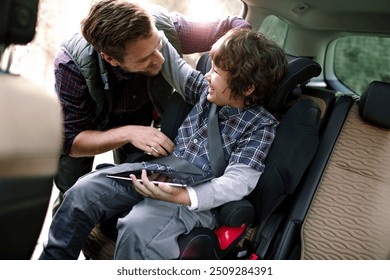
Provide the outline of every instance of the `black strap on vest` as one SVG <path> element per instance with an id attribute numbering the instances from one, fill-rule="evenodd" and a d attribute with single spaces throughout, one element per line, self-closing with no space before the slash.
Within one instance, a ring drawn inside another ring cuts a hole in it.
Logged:
<path id="1" fill-rule="evenodd" d="M 111 88 L 109 82 L 108 73 L 104 65 L 104 63 L 103 59 L 100 54 L 97 54 L 97 59 L 98 61 L 101 78 L 104 85 L 104 90 L 108 93 L 112 92 L 111 91 Z"/>

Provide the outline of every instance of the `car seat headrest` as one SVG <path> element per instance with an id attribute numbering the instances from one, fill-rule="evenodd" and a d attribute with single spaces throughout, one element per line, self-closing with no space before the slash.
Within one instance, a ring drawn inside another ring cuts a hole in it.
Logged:
<path id="1" fill-rule="evenodd" d="M 211 59 L 208 52 L 199 57 L 199 59 L 196 64 L 196 70 L 200 71 L 204 76 L 211 68 Z"/>
<path id="2" fill-rule="evenodd" d="M 281 81 L 279 86 L 275 94 L 270 101 L 268 106 L 270 111 L 274 113 L 283 113 L 290 107 L 290 103 L 291 99 L 297 99 L 299 96 L 299 92 L 296 91 L 298 85 L 302 85 L 306 83 L 312 78 L 318 76 L 321 72 L 321 66 L 316 62 L 311 59 L 303 57 L 296 57 L 287 55 L 287 57 L 289 62 L 287 71 L 285 75 Z"/>
<path id="3" fill-rule="evenodd" d="M 35 30 L 37 18 L 38 4 L 39 0 L 5 0 L 0 3 L 2 7 L 0 11 L 0 45 L 7 46 L 11 44 L 26 44 L 32 40 L 35 34 Z"/>
<path id="4" fill-rule="evenodd" d="M 362 95 L 359 101 L 359 112 L 363 120 L 371 123 L 377 126 L 385 128 L 390 130 L 390 109 L 389 111 L 390 103 L 390 83 L 378 81 L 374 81 L 369 84 L 367 88 Z"/>
<path id="5" fill-rule="evenodd" d="M 286 74 L 282 79 L 278 88 L 275 94 L 271 99 L 268 105 L 269 110 L 274 113 L 284 114 L 286 110 L 291 106 L 290 101 L 299 98 L 300 92 L 297 86 L 304 84 L 312 78 L 318 76 L 321 72 L 321 66 L 316 62 L 311 59 L 303 57 L 298 57 L 287 55 L 288 67 Z M 207 52 L 199 58 L 196 67 L 196 69 L 204 74 L 208 72 L 211 67 L 211 59 Z"/>

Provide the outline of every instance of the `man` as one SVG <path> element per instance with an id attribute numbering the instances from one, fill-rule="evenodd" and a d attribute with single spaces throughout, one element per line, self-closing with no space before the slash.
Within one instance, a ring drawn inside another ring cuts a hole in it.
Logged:
<path id="1" fill-rule="evenodd" d="M 55 88 L 62 106 L 64 119 L 64 140 L 63 151 L 59 161 L 59 168 L 55 182 L 60 191 L 60 196 L 56 204 L 61 202 L 63 193 L 73 185 L 79 177 L 91 171 L 95 155 L 113 150 L 115 163 L 130 161 L 127 157 L 132 153 L 140 150 L 156 157 L 165 156 L 173 151 L 174 145 L 168 137 L 151 125 L 154 116 L 163 114 L 172 92 L 172 88 L 159 73 L 164 59 L 159 51 L 160 45 L 158 32 L 151 32 L 153 21 L 159 30 L 163 31 L 179 53 L 183 54 L 207 51 L 216 40 L 228 30 L 234 27 L 251 27 L 247 22 L 236 17 L 232 17 L 207 23 L 198 23 L 190 21 L 179 14 L 169 14 L 161 8 L 153 10 L 153 19 L 142 7 L 125 0 L 103 0 L 95 3 L 81 25 L 82 35 L 76 34 L 63 43 L 61 50 L 55 60 Z"/>
<path id="2" fill-rule="evenodd" d="M 214 229 L 216 222 L 212 209 L 228 202 L 241 199 L 254 189 L 264 169 L 264 162 L 274 138 L 277 121 L 263 106 L 269 100 L 287 69 L 287 62 L 283 50 L 274 43 L 257 32 L 246 29 L 235 29 L 230 31 L 216 42 L 211 49 L 212 69 L 204 76 L 184 62 L 162 34 L 162 54 L 166 59 L 162 68 L 162 73 L 167 80 L 185 99 L 194 106 L 179 129 L 173 153 L 168 158 L 184 161 L 208 174 L 213 173 L 210 161 L 210 151 L 207 137 L 209 113 L 213 103 L 222 108 L 218 112 L 224 158 L 229 163 L 222 175 L 211 180 L 192 187 L 182 188 L 174 187 L 166 183 L 155 184 L 149 181 L 144 170 L 169 172 L 176 167 L 156 162 L 126 163 L 94 172 L 83 177 L 67 192 L 63 203 L 54 217 L 49 232 L 49 238 L 39 259 L 77 259 L 80 252 L 90 232 L 96 223 L 106 220 L 120 213 L 126 213 L 117 221 L 118 236 L 114 258 L 119 259 L 175 259 L 180 255 L 177 237 L 199 226 Z M 134 175 L 130 175 L 131 181 L 119 180 L 108 178 L 108 174 L 134 170 L 143 169 L 140 183 Z"/>

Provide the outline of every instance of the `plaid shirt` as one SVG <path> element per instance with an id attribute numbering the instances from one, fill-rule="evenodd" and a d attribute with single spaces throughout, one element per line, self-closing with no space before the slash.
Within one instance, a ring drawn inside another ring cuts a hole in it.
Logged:
<path id="1" fill-rule="evenodd" d="M 250 28 L 249 23 L 237 17 L 229 16 L 222 20 L 217 20 L 210 22 L 202 22 L 194 21 L 189 18 L 185 17 L 178 13 L 172 13 L 171 16 L 181 44 L 183 54 L 189 54 L 209 51 L 214 42 L 229 30 L 236 27 L 245 28 Z"/>
<path id="2" fill-rule="evenodd" d="M 85 130 L 94 130 L 93 122 L 96 104 L 92 99 L 90 95 L 84 78 L 80 72 L 77 66 L 65 52 L 61 50 L 55 60 L 55 88 L 62 106 L 64 119 L 64 152 L 68 153 L 75 137 L 81 132 Z M 110 73 L 110 80 L 113 84 L 114 100 L 112 115 L 113 119 L 122 120 L 118 125 L 131 124 L 147 125 L 150 121 L 152 117 L 152 107 L 147 105 L 150 100 L 146 86 L 145 76 L 137 74 L 123 73 L 118 69 L 106 64 L 107 68 Z M 206 23 L 201 23 L 192 21 L 179 14 L 175 13 L 172 17 L 181 45 L 184 54 L 207 51 L 216 40 L 229 29 L 239 26 L 242 27 L 249 27 L 248 22 L 236 17 L 228 17 L 224 19 Z"/>
<path id="3" fill-rule="evenodd" d="M 235 108 L 228 106 L 224 106 L 218 111 L 219 127 L 221 132 L 223 145 L 224 154 L 229 164 L 234 163 L 241 163 L 249 166 L 260 172 L 264 172 L 264 162 L 274 138 L 278 121 L 262 106 L 257 106 L 245 109 Z M 183 158 L 197 166 L 207 173 L 211 173 L 209 154 L 208 147 L 207 128 L 208 116 L 211 103 L 207 101 L 208 85 L 202 74 L 194 70 L 187 81 L 185 95 L 188 102 L 195 105 L 180 127 L 175 142 L 175 149 L 173 154 L 178 157 Z M 145 162 L 145 168 L 152 170 L 161 170 L 172 171 L 164 166 Z"/>

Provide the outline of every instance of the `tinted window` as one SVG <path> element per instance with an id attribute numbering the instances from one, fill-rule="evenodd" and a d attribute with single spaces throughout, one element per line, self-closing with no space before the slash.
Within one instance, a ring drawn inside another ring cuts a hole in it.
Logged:
<path id="1" fill-rule="evenodd" d="M 363 92 L 366 87 L 370 82 L 375 80 L 380 81 L 390 82 L 390 38 L 366 36 L 350 36 L 341 38 L 336 41 L 334 57 L 334 74 L 343 84 L 359 95 Z"/>
<path id="2" fill-rule="evenodd" d="M 260 27 L 259 31 L 262 33 L 268 38 L 276 42 L 279 46 L 283 48 L 288 30 L 288 24 L 284 21 L 278 17 L 273 15 L 268 15 L 263 21 Z"/>

